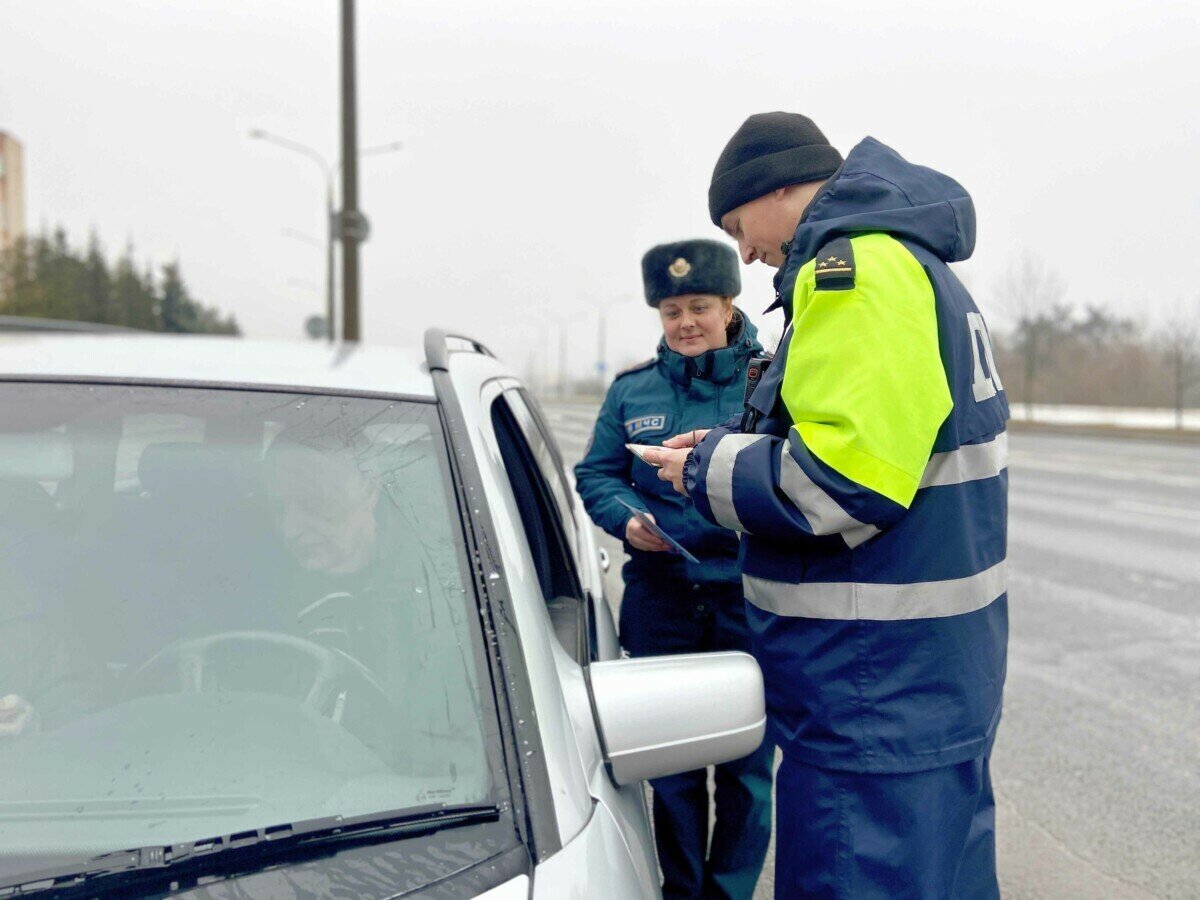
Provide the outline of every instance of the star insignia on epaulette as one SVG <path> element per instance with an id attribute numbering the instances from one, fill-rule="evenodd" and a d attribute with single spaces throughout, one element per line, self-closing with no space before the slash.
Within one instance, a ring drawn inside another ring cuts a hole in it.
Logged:
<path id="1" fill-rule="evenodd" d="M 853 288 L 855 281 L 855 268 L 852 244 L 848 238 L 837 238 L 818 250 L 815 272 L 816 290 L 844 290 Z"/>

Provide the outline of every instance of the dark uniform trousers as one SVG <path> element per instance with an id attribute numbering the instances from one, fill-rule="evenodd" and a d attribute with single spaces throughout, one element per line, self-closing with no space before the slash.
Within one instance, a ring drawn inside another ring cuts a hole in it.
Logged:
<path id="1" fill-rule="evenodd" d="M 709 799 L 706 770 L 697 770 L 651 781 L 656 845 L 664 877 L 663 898 L 742 898 L 750 900 L 761 871 L 770 839 L 773 745 L 766 743 L 748 757 L 715 766 L 715 821 L 709 845 Z M 751 651 L 741 584 L 723 582 L 690 583 L 684 579 L 639 573 L 625 568 L 626 587 L 620 611 L 621 645 L 634 657 L 730 650 Z"/>
<path id="2" fill-rule="evenodd" d="M 785 756 L 778 773 L 778 795 L 793 800 L 779 809 L 776 870 L 776 897 L 821 898 L 825 900 L 1000 900 L 995 871 L 995 812 L 988 755 L 950 766 L 916 773 L 864 774 L 819 768 Z"/>

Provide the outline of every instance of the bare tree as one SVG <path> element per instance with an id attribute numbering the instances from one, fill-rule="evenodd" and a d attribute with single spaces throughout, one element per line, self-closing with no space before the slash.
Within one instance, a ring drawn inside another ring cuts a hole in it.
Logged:
<path id="1" fill-rule="evenodd" d="M 1017 257 L 1001 284 L 1001 306 L 1018 320 L 1012 336 L 1015 352 L 1020 360 L 1022 389 L 1028 420 L 1033 420 L 1033 405 L 1040 395 L 1040 379 L 1046 366 L 1052 362 L 1054 348 L 1068 329 L 1072 316 L 1071 307 L 1063 302 L 1066 291 L 1066 282 L 1062 275 L 1048 266 L 1042 259 L 1027 251 Z"/>
<path id="2" fill-rule="evenodd" d="M 1189 391 L 1200 384 L 1200 297 L 1181 310 L 1166 323 L 1160 335 L 1160 342 L 1164 360 L 1171 379 L 1172 396 L 1176 419 L 1176 428 L 1182 430 L 1184 406 Z"/>

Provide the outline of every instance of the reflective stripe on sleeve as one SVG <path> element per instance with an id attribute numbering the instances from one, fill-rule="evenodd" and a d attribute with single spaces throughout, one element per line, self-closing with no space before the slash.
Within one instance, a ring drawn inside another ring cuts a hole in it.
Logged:
<path id="1" fill-rule="evenodd" d="M 1007 433 L 1003 432 L 987 443 L 964 445 L 953 451 L 931 455 L 920 484 L 920 488 L 955 485 L 997 476 L 1007 466 Z"/>
<path id="2" fill-rule="evenodd" d="M 986 607 L 1006 591 L 1005 561 L 1001 561 L 990 568 L 965 578 L 905 584 L 818 582 L 793 584 L 745 575 L 743 579 L 747 599 L 759 608 L 780 616 L 838 620 L 901 620 L 945 617 L 966 614 Z"/>
<path id="3" fill-rule="evenodd" d="M 706 476 L 706 494 L 713 516 L 722 527 L 741 532 L 745 530 L 735 510 L 732 493 L 733 470 L 737 455 L 745 448 L 768 436 L 763 434 L 727 434 L 718 441 L 709 463 Z"/>
<path id="4" fill-rule="evenodd" d="M 862 523 L 849 514 L 827 493 L 813 481 L 789 452 L 790 441 L 785 441 L 781 448 L 780 482 L 782 490 L 804 515 L 815 535 L 841 534 L 848 547 L 853 549 L 880 532 L 877 527 Z"/>

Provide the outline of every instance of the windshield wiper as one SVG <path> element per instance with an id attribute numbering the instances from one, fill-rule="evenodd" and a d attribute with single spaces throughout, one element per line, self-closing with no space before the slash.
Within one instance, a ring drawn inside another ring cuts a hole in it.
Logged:
<path id="1" fill-rule="evenodd" d="M 352 817 L 328 816 L 171 845 L 155 845 L 107 853 L 72 863 L 0 877 L 0 899 L 46 890 L 61 891 L 91 885 L 95 879 L 118 875 L 143 875 L 152 877 L 165 869 L 223 867 L 243 868 L 246 864 L 280 856 L 291 856 L 336 845 L 384 842 L 448 828 L 499 820 L 500 808 L 490 804 L 441 805 L 437 804 Z"/>

